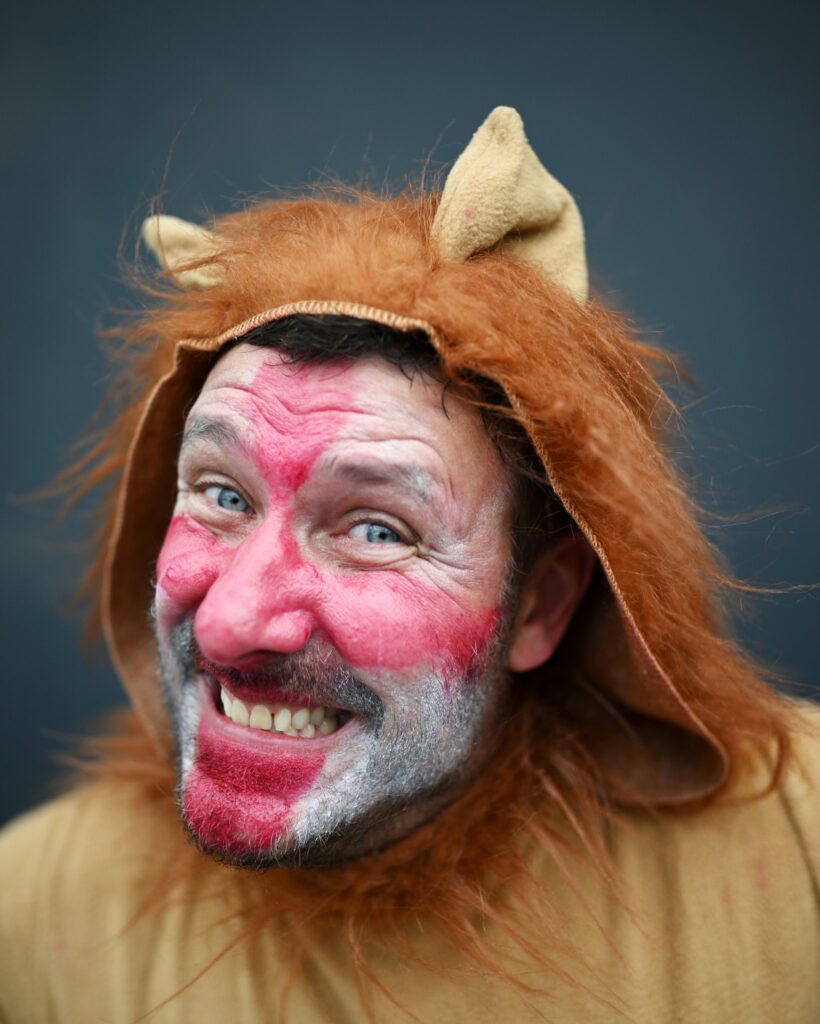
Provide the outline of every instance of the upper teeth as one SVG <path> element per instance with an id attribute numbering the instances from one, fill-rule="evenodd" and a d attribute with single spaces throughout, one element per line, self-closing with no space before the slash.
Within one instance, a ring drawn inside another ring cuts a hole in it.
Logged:
<path id="1" fill-rule="evenodd" d="M 237 724 L 267 731 L 273 731 L 287 735 L 312 738 L 317 734 L 328 735 L 339 729 L 339 720 L 335 713 L 323 707 L 300 707 L 293 709 L 288 706 L 279 706 L 274 709 L 260 703 L 249 708 L 243 701 L 230 695 L 225 689 L 221 687 L 221 700 L 225 715 Z"/>

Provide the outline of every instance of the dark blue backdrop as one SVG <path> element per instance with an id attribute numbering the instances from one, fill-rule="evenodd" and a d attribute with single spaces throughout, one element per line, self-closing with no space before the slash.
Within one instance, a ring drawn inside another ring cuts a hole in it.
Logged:
<path id="1" fill-rule="evenodd" d="M 103 656 L 82 659 L 76 621 L 58 612 L 82 566 L 70 547 L 85 526 L 81 519 L 54 536 L 43 509 L 11 499 L 44 483 L 65 459 L 103 390 L 108 370 L 93 340 L 100 313 L 126 297 L 117 280 L 116 255 L 125 223 L 137 223 L 159 185 L 172 147 L 166 208 L 190 219 L 272 185 L 291 186 L 327 173 L 358 181 L 365 171 L 376 183 L 418 173 L 424 156 L 451 161 L 494 104 L 518 106 L 536 152 L 578 198 L 587 223 L 590 259 L 612 299 L 689 359 L 702 391 L 689 413 L 698 484 L 709 505 L 750 520 L 712 533 L 742 576 L 761 585 L 820 581 L 817 295 L 818 201 L 817 61 L 820 11 L 814 3 L 609 3 L 604 0 L 444 3 L 201 3 L 195 4 L 32 3 L 7 13 L 0 48 L 2 126 L 5 400 L 3 404 L 3 596 L 6 661 L 0 816 L 10 815 L 45 795 L 58 733 L 78 732 L 94 714 L 122 699 Z M 741 632 L 758 654 L 807 686 L 818 682 L 818 593 L 746 600 Z M 788 508 L 779 514 L 755 515 L 762 506 Z"/>

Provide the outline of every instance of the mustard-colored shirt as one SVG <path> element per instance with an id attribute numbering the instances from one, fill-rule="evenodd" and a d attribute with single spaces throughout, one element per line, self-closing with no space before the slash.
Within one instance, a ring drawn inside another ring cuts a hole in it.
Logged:
<path id="1" fill-rule="evenodd" d="M 556 920 L 583 956 L 572 983 L 558 975 L 531 979 L 537 992 L 527 995 L 470 964 L 420 920 L 416 938 L 435 972 L 409 963 L 393 950 L 371 948 L 367 964 L 395 999 L 426 1024 L 515 1022 L 679 1024 L 817 1024 L 820 1018 L 820 736 L 802 735 L 795 742 L 804 773 L 792 770 L 778 791 L 751 803 L 723 802 L 691 816 L 660 819 L 634 814 L 611 834 L 611 851 L 630 911 L 591 875 L 581 883 L 589 911 L 579 912 L 578 902 L 553 864 L 532 864 L 544 877 Z M 90 784 L 25 815 L 7 827 L 0 841 L 0 1020 L 9 1024 L 131 1024 L 185 986 L 230 942 L 237 924 L 225 911 L 241 894 L 247 874 L 214 863 L 209 891 L 197 891 L 195 878 L 155 909 L 141 912 L 161 860 L 181 840 L 181 825 L 166 805 L 141 801 L 131 784 L 110 782 Z M 343 936 L 330 932 L 312 945 L 287 992 L 288 936 L 273 917 L 260 935 L 239 944 L 149 1018 L 150 1022 L 279 1022 L 338 1024 L 365 1020 L 356 977 L 377 1022 L 412 1020 L 356 970 Z M 820 726 L 820 710 L 806 711 L 805 723 Z"/>

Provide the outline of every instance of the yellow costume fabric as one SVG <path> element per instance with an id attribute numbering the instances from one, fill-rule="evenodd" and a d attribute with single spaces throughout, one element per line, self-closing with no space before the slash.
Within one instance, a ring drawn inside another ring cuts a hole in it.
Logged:
<path id="1" fill-rule="evenodd" d="M 806 728 L 795 738 L 797 761 L 777 791 L 757 800 L 728 799 L 691 815 L 658 817 L 633 812 L 609 833 L 610 854 L 623 880 L 628 911 L 591 877 L 582 884 L 592 915 L 582 908 L 553 864 L 535 864 L 553 904 L 554 917 L 584 959 L 563 964 L 575 983 L 556 976 L 531 976 L 523 966 L 518 976 L 540 992 L 526 994 L 461 962 L 458 955 L 419 920 L 412 942 L 434 972 L 386 950 L 369 949 L 367 963 L 392 996 L 415 1016 L 409 1016 L 357 973 L 342 935 L 330 932 L 312 944 L 286 995 L 289 934 L 275 919 L 259 935 L 247 938 L 148 1019 L 163 1024 L 182 1021 L 349 1022 L 367 1020 L 358 992 L 357 975 L 375 1021 L 472 1022 L 528 1021 L 732 1024 L 812 1024 L 820 1019 L 820 804 L 820 709 L 807 707 L 800 717 Z M 134 783 L 93 782 L 16 820 L 0 839 L 0 868 L 4 882 L 0 960 L 0 1019 L 11 1024 L 27 1022 L 133 1022 L 182 988 L 231 942 L 239 927 L 229 913 L 241 904 L 248 873 L 203 860 L 203 871 L 147 910 L 161 864 L 184 843 L 179 822 L 167 803 L 150 802 Z"/>

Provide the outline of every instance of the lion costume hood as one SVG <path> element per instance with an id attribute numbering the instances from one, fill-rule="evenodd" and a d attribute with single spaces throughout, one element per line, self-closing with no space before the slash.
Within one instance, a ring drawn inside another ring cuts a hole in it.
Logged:
<path id="1" fill-rule="evenodd" d="M 174 289 L 130 333 L 128 341 L 146 352 L 128 365 L 131 402 L 100 447 L 107 469 L 118 476 L 96 571 L 101 580 L 99 613 L 114 662 L 145 728 L 161 751 L 169 748 L 167 722 L 156 682 L 154 642 L 147 615 L 151 603 L 153 567 L 174 502 L 176 445 L 187 409 L 223 348 L 253 329 L 292 314 L 340 314 L 372 320 L 402 330 L 423 330 L 437 351 L 445 374 L 457 381 L 476 374 L 501 386 L 512 416 L 525 430 L 543 464 L 550 485 L 597 555 L 601 573 L 543 682 L 593 758 L 604 788 L 618 803 L 686 804 L 717 792 L 741 762 L 749 740 L 772 740 L 774 700 L 724 634 L 717 592 L 727 581 L 694 520 L 693 508 L 661 447 L 675 410 L 655 378 L 672 360 L 632 338 L 618 317 L 589 300 L 582 220 L 572 196 L 542 166 L 528 144 L 518 112 L 501 106 L 490 114 L 450 172 L 441 196 L 408 194 L 386 200 L 360 194 L 265 202 L 217 220 L 211 231 L 163 214 L 145 221 L 143 239 L 159 259 Z"/>

